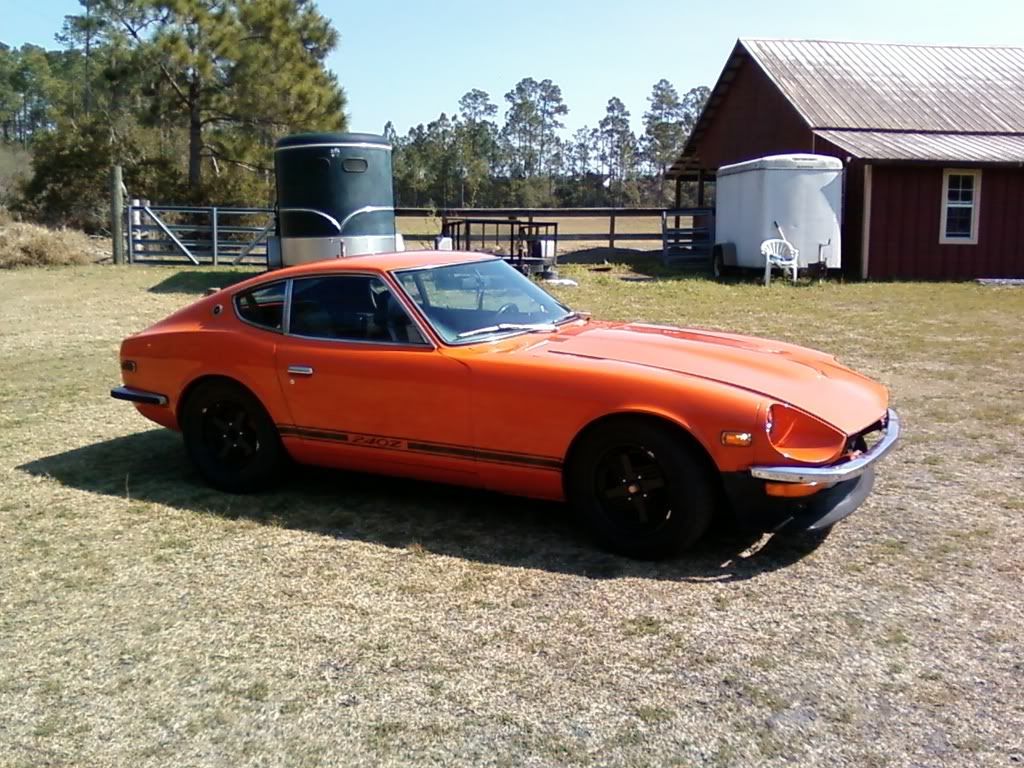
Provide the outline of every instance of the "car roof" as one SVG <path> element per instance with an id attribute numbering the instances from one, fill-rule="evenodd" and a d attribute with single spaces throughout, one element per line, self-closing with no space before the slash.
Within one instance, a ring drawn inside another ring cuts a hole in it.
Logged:
<path id="1" fill-rule="evenodd" d="M 371 254 L 332 259 L 326 259 L 286 268 L 274 272 L 274 277 L 289 277 L 371 269 L 377 271 L 391 271 L 403 269 L 432 267 L 496 259 L 491 254 L 455 251 L 418 250 L 392 253 Z"/>
<path id="2" fill-rule="evenodd" d="M 229 287 L 232 294 L 240 293 L 258 286 L 292 278 L 344 273 L 349 271 L 364 272 L 368 270 L 384 272 L 405 269 L 424 268 L 499 259 L 491 254 L 475 252 L 418 250 L 391 253 L 369 254 L 342 258 L 326 259 L 271 271 L 263 272 Z"/>

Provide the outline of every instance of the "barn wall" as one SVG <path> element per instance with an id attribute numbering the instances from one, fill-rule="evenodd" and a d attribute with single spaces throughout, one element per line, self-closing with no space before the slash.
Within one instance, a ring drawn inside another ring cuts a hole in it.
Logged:
<path id="1" fill-rule="evenodd" d="M 939 243 L 943 168 L 935 166 L 876 165 L 873 170 L 869 268 L 868 275 L 874 279 L 970 279 L 980 277 L 1024 277 L 1024 170 L 1016 168 L 983 167 L 980 202 L 978 240 L 977 245 L 944 245 Z"/>
<path id="2" fill-rule="evenodd" d="M 717 109 L 711 124 L 697 147 L 697 155 L 702 168 L 713 171 L 725 165 L 743 161 L 766 155 L 812 151 L 814 141 L 812 133 L 796 110 L 774 85 L 760 67 L 746 59 Z"/>

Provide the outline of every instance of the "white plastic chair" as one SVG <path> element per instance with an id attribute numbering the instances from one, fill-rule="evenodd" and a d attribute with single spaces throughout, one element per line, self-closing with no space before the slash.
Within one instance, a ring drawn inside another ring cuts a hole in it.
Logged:
<path id="1" fill-rule="evenodd" d="M 798 275 L 799 250 L 784 239 L 775 238 L 762 241 L 760 252 L 765 259 L 765 266 L 764 285 L 769 286 L 772 268 L 777 267 L 783 270 L 790 270 L 792 281 L 796 283 Z"/>

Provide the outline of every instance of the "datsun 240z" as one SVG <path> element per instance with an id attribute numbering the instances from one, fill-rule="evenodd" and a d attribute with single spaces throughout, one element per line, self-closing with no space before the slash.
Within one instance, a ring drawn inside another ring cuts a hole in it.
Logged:
<path id="1" fill-rule="evenodd" d="M 363 256 L 323 261 L 260 275 L 210 295 L 122 342 L 122 383 L 111 396 L 133 402 L 145 418 L 183 433 L 186 451 L 205 480 L 227 492 L 253 492 L 272 483 L 289 461 L 484 488 L 539 499 L 568 500 L 597 540 L 615 551 L 646 558 L 674 555 L 697 541 L 717 514 L 732 513 L 762 530 L 827 528 L 856 510 L 873 487 L 875 465 L 898 441 L 899 423 L 883 386 L 839 364 L 834 357 L 795 345 L 724 333 L 647 324 L 602 322 L 571 310 L 499 258 L 469 253 L 428 251 Z"/>

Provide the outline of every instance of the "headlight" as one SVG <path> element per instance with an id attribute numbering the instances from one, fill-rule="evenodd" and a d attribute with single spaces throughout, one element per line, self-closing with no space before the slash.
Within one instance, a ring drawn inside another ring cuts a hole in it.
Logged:
<path id="1" fill-rule="evenodd" d="M 826 463 L 839 457 L 845 445 L 846 437 L 843 433 L 813 416 L 790 406 L 775 403 L 766 411 L 765 428 L 770 444 L 780 454 L 788 458 L 798 461 L 817 464 Z"/>

